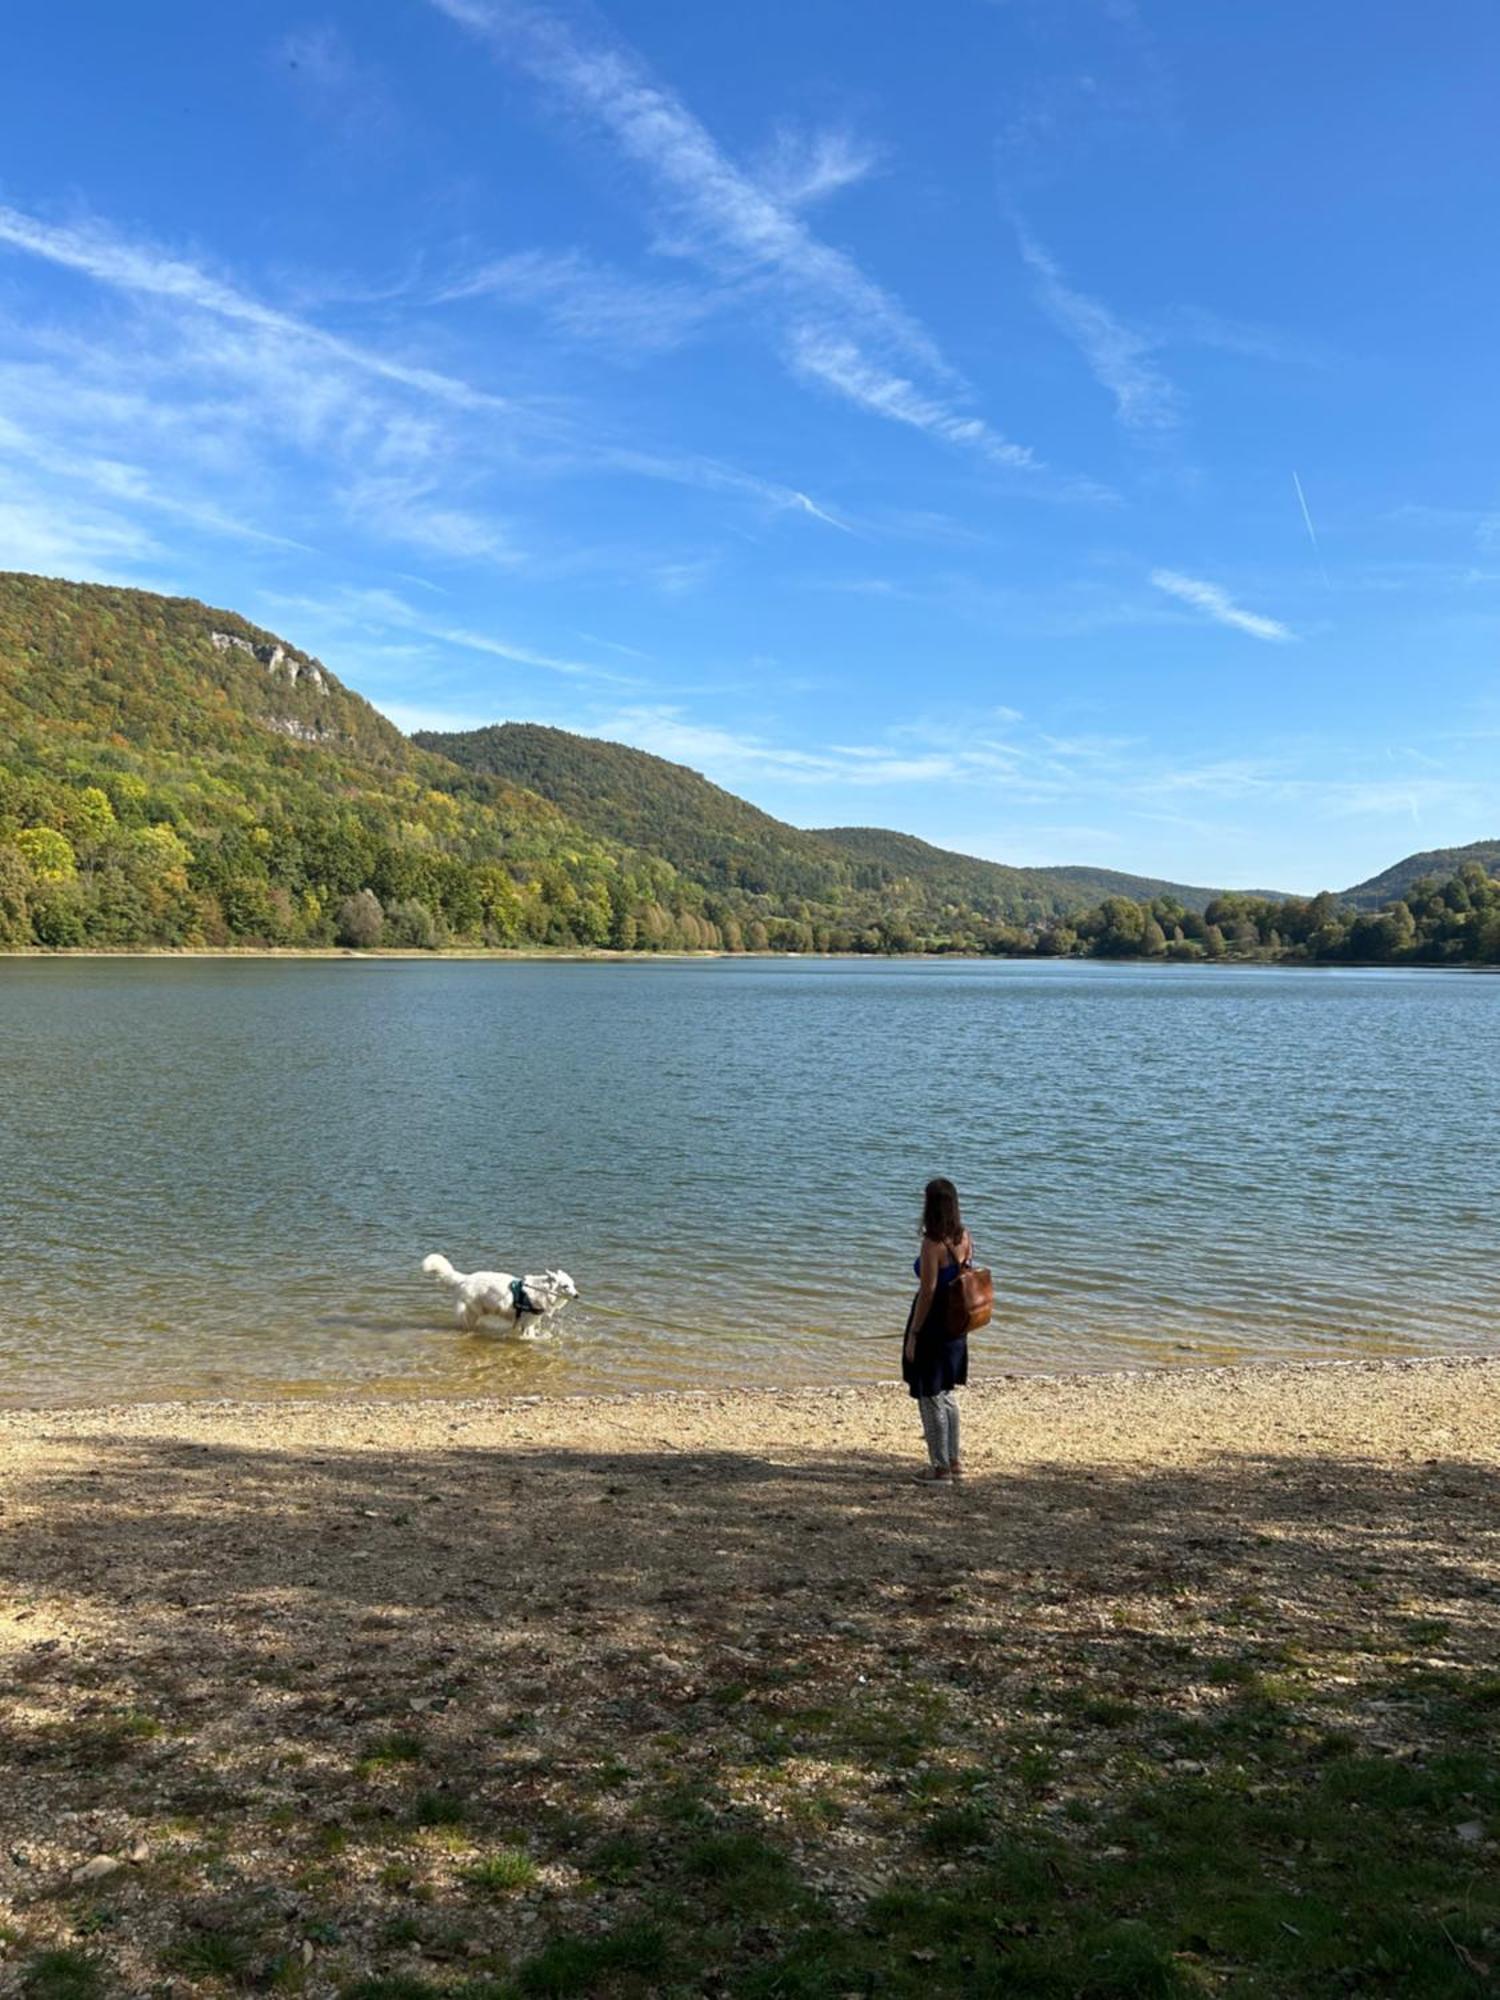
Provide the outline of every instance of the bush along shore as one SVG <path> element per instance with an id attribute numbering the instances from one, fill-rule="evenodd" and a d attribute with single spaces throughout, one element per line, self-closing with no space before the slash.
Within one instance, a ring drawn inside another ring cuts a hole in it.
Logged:
<path id="1" fill-rule="evenodd" d="M 396 902 L 387 910 L 373 890 L 362 889 L 307 926 L 273 924 L 234 932 L 222 923 L 174 926 L 171 938 L 121 936 L 113 920 L 94 927 L 85 918 L 86 897 L 79 891 L 64 923 L 52 922 L 57 906 L 21 877 L 0 845 L 0 948 L 14 951 L 267 951 L 438 953 L 457 951 L 552 955 L 926 955 L 1303 964 L 1500 966 L 1500 879 L 1473 863 L 1445 881 L 1423 879 L 1391 906 L 1370 912 L 1341 905 L 1327 892 L 1309 899 L 1268 899 L 1227 893 L 1196 912 L 1167 897 L 1140 901 L 1114 896 L 1092 909 L 1032 927 L 978 924 L 924 936 L 904 927 L 876 927 L 862 933 L 793 921 L 721 926 L 705 918 L 685 925 L 665 912 L 654 929 L 631 922 L 578 938 L 538 899 L 536 935 L 518 938 L 510 929 L 455 934 L 440 911 L 417 898 Z M 6 880 L 11 888 L 11 922 L 5 927 Z"/>
<path id="2" fill-rule="evenodd" d="M 158 1408 L 0 1416 L 5 1589 L 0 1615 L 6 1841 L 0 1852 L 0 1992 L 42 2000 L 285 1992 L 343 2000 L 525 2000 L 525 1996 L 1050 1996 L 1058 2000 L 1492 1993 L 1500 1966 L 1500 1536 L 1495 1519 L 1500 1363 L 1235 1369 L 996 1384 L 969 1393 L 965 1485 L 919 1490 L 912 1407 L 898 1390 L 652 1397 L 562 1403 Z"/>

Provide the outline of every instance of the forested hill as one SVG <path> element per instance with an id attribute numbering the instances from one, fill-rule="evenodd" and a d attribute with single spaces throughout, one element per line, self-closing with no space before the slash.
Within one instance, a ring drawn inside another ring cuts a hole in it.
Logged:
<path id="1" fill-rule="evenodd" d="M 541 795 L 599 835 L 658 855 L 711 888 L 823 902 L 847 886 L 848 869 L 820 838 L 785 825 L 688 768 L 623 745 L 540 725 L 513 722 L 460 733 L 416 732 L 414 742 L 473 771 L 502 778 Z"/>
<path id="2" fill-rule="evenodd" d="M 637 749 L 538 725 L 509 723 L 460 733 L 417 732 L 414 741 L 479 773 L 500 776 L 543 795 L 597 834 L 652 852 L 711 891 L 736 890 L 786 903 L 807 902 L 867 912 L 873 905 L 907 923 L 919 913 L 963 910 L 997 922 L 1029 922 L 1080 910 L 1114 892 L 1139 897 L 1170 896 L 1201 911 L 1216 892 L 1098 870 L 1020 869 L 947 851 L 907 835 L 871 827 L 804 831 L 779 821 L 685 767 Z"/>
<path id="3" fill-rule="evenodd" d="M 410 740 L 307 652 L 232 612 L 150 593 L 0 572 L 0 949 L 159 946 L 513 946 L 1082 955 L 1493 963 L 1500 961 L 1500 885 L 1480 862 L 1500 858 L 1500 843 L 1415 858 L 1350 895 L 1371 901 L 1399 880 L 1401 899 L 1370 915 L 1337 900 L 1217 895 L 1093 869 L 1011 869 L 879 829 L 804 831 L 785 825 L 684 768 L 624 747 L 525 724 Z"/>
<path id="4" fill-rule="evenodd" d="M 1429 879 L 1441 881 L 1456 876 L 1468 864 L 1477 864 L 1491 875 L 1500 869 L 1500 840 L 1484 840 L 1460 847 L 1419 852 L 1403 859 L 1376 876 L 1345 891 L 1341 900 L 1358 908 L 1368 910 L 1380 908 L 1406 896 L 1417 883 Z"/>
<path id="5" fill-rule="evenodd" d="M 1043 865 L 1025 870 L 938 848 L 912 836 L 873 827 L 820 828 L 818 837 L 883 870 L 889 880 L 922 880 L 933 892 L 963 903 L 987 898 L 1024 903 L 1047 899 L 1059 913 L 1084 908 L 1114 894 L 1138 900 L 1169 898 L 1201 912 L 1219 891 L 1099 868 Z"/>
<path id="6" fill-rule="evenodd" d="M 605 944 L 635 921 L 677 944 L 707 941 L 700 894 L 666 866 L 599 841 L 547 802 L 498 780 L 480 780 L 418 747 L 311 655 L 230 612 L 151 593 L 0 573 L 0 946 L 439 944 L 452 939 L 498 944 Z"/>
<path id="7" fill-rule="evenodd" d="M 421 761 L 404 735 L 365 700 L 345 688 L 322 662 L 232 612 L 130 589 L 67 583 L 0 571 L 0 726 L 7 741 L 20 738 L 45 760 L 64 741 L 102 739 L 143 752 L 167 753 L 204 748 L 262 759 L 275 735 L 295 743 L 336 745 L 340 755 L 367 764 L 406 770 Z"/>
<path id="8" fill-rule="evenodd" d="M 1026 945 L 1033 926 L 1089 900 L 1066 883 L 940 854 L 915 841 L 884 859 L 787 826 L 684 769 L 618 746 L 517 724 L 460 738 L 408 739 L 307 651 L 236 614 L 185 598 L 0 573 L 0 945 L 473 944 L 815 950 L 1010 949 Z"/>

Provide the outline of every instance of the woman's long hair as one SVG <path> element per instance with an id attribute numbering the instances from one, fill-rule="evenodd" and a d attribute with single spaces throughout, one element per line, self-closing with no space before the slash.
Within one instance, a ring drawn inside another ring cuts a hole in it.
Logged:
<path id="1" fill-rule="evenodd" d="M 956 1244 L 964 1232 L 956 1186 L 950 1179 L 939 1177 L 926 1183 L 922 1221 L 922 1235 L 944 1244 Z"/>

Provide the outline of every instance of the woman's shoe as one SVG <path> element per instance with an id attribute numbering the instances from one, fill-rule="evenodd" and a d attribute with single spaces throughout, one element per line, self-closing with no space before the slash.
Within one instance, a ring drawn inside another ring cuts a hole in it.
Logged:
<path id="1" fill-rule="evenodd" d="M 956 1481 L 964 1478 L 964 1470 L 961 1462 L 956 1460 L 950 1463 L 947 1469 L 949 1478 Z"/>
<path id="2" fill-rule="evenodd" d="M 950 1475 L 949 1468 L 945 1466 L 930 1466 L 911 1476 L 914 1483 L 923 1485 L 948 1481 Z"/>

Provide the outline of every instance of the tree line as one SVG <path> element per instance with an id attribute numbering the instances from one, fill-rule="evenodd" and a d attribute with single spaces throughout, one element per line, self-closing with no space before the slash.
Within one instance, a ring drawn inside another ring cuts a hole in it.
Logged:
<path id="1" fill-rule="evenodd" d="M 1500 880 L 1472 862 L 1445 879 L 1425 878 L 1381 911 L 1354 910 L 1327 893 L 1303 900 L 1222 894 L 1199 913 L 1170 897 L 1110 897 L 1070 915 L 1001 922 L 967 908 L 894 904 L 889 894 L 852 897 L 848 908 L 798 901 L 778 908 L 743 891 L 716 896 L 653 858 L 583 836 L 566 817 L 521 794 L 445 791 L 412 774 L 388 775 L 378 793 L 362 792 L 345 771 L 329 799 L 320 775 L 306 768 L 291 810 L 284 787 L 257 786 L 255 771 L 193 770 L 179 754 L 156 783 L 123 754 L 114 768 L 96 754 L 82 777 L 0 769 L 0 948 L 170 948 L 227 946 L 443 949 L 446 945 L 663 951 L 922 953 L 1220 961 L 1500 964 Z"/>

